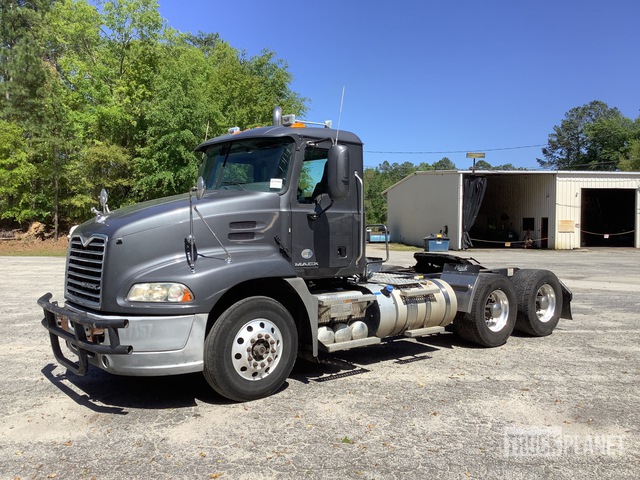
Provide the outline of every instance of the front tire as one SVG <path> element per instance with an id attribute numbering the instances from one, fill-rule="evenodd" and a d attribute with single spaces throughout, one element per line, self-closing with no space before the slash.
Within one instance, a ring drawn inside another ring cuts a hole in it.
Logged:
<path id="1" fill-rule="evenodd" d="M 560 282 L 552 272 L 545 270 L 522 269 L 513 274 L 512 281 L 516 290 L 518 301 L 518 314 L 516 322 L 516 329 L 529 335 L 538 337 L 550 335 L 557 325 L 562 311 L 563 296 Z"/>
<path id="2" fill-rule="evenodd" d="M 515 326 L 517 306 L 516 293 L 514 287 L 508 279 L 500 275 L 494 274 L 480 274 L 475 288 L 475 292 L 470 313 L 459 313 L 454 322 L 454 327 L 457 334 L 467 341 L 486 347 L 495 347 L 504 344 L 511 334 Z"/>
<path id="3" fill-rule="evenodd" d="M 249 401 L 268 396 L 274 393 L 281 387 L 292 370 L 296 357 L 298 340 L 295 323 L 291 315 L 283 305 L 268 297 L 251 297 L 239 301 L 223 312 L 214 324 L 205 339 L 204 364 L 204 376 L 211 387 L 222 396 L 235 401 Z"/>

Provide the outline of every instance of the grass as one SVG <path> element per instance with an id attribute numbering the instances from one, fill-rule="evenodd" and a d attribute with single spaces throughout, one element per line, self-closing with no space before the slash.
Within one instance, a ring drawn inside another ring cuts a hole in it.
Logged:
<path id="1" fill-rule="evenodd" d="M 405 251 L 410 252 L 423 250 L 421 248 L 411 245 L 407 245 L 400 243 L 389 243 L 389 251 Z M 385 247 L 385 244 L 376 242 L 377 243 L 368 243 L 367 246 L 374 246 L 378 247 L 383 251 Z"/>
<path id="2" fill-rule="evenodd" d="M 422 250 L 422 248 L 411 245 L 407 245 L 399 243 L 390 243 L 388 248 L 392 251 L 418 251 Z"/>

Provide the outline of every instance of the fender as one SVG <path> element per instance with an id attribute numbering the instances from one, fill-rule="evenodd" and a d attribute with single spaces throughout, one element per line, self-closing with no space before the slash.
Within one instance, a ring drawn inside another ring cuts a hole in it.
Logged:
<path id="1" fill-rule="evenodd" d="M 312 296 L 307 287 L 306 282 L 301 278 L 298 277 L 294 278 L 285 278 L 284 280 L 291 285 L 291 286 L 296 292 L 302 301 L 305 307 L 309 320 L 312 339 L 312 349 L 314 358 L 318 356 L 318 340 L 317 336 L 318 328 L 318 302 L 316 298 Z"/>

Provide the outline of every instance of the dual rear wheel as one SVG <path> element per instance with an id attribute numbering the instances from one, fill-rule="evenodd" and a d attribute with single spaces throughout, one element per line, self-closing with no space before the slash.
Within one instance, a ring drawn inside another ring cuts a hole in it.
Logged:
<path id="1" fill-rule="evenodd" d="M 560 282 L 554 274 L 546 270 L 535 270 L 523 269 L 517 271 L 511 279 L 495 274 L 481 274 L 478 279 L 470 311 L 466 313 L 459 313 L 454 322 L 455 331 L 465 340 L 486 347 L 496 347 L 505 343 L 514 329 L 533 336 L 545 336 L 550 334 L 557 325 L 562 309 L 562 292 Z"/>
<path id="2" fill-rule="evenodd" d="M 516 291 L 518 303 L 518 314 L 515 329 L 532 336 L 546 336 L 552 333 L 558 323 L 563 305 L 563 295 L 561 285 L 555 274 L 546 270 L 521 269 L 516 272 L 512 278 Z"/>

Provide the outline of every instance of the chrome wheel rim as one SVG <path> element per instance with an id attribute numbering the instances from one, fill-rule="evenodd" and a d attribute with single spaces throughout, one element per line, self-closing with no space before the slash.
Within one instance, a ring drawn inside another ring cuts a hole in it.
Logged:
<path id="1" fill-rule="evenodd" d="M 242 378 L 249 380 L 259 380 L 264 378 L 274 371 L 282 357 L 283 347 L 282 335 L 277 326 L 269 320 L 262 318 L 258 318 L 248 322 L 239 330 L 234 339 L 231 353 L 231 357 L 234 369 Z"/>
<path id="2" fill-rule="evenodd" d="M 549 322 L 553 317 L 556 310 L 557 298 L 554 290 L 550 284 L 543 284 L 538 290 L 536 294 L 536 314 L 539 320 L 544 323 Z"/>
<path id="3" fill-rule="evenodd" d="M 497 332 L 501 331 L 507 324 L 509 316 L 509 301 L 507 295 L 501 290 L 495 290 L 488 295 L 485 307 L 485 318 L 486 324 L 490 331 Z"/>

